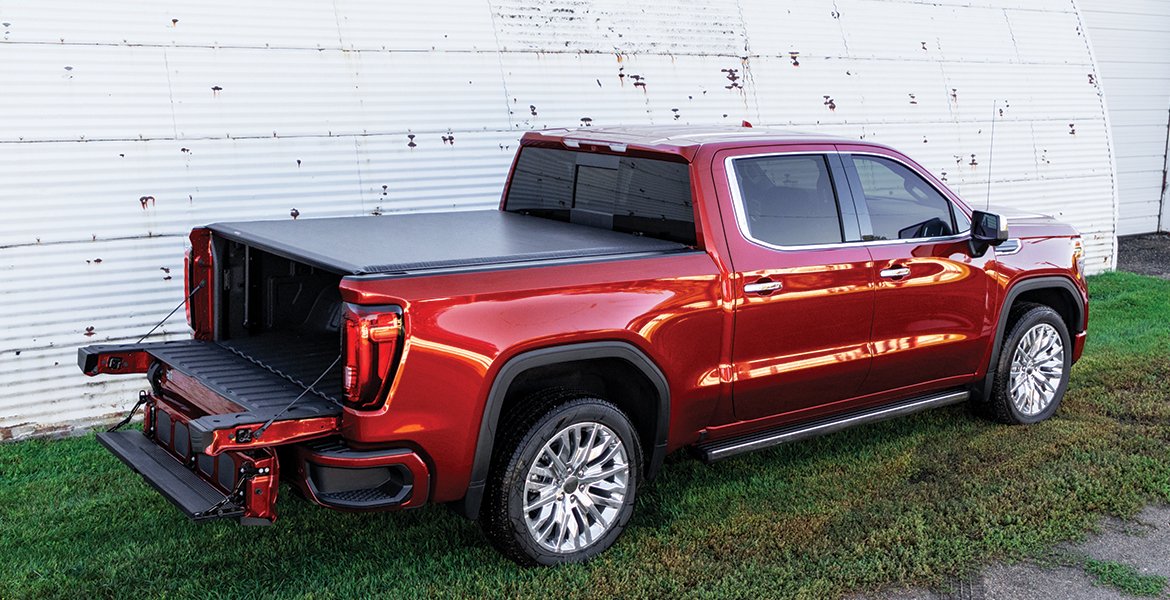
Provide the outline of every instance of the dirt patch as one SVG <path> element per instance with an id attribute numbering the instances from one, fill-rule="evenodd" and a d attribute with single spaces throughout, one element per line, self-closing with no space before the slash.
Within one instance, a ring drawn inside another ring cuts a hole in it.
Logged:
<path id="1" fill-rule="evenodd" d="M 1165 279 L 1170 279 L 1170 234 L 1164 233 L 1119 237 L 1118 269 L 1145 275 L 1155 276 Z"/>
<path id="2" fill-rule="evenodd" d="M 1060 545 L 1043 559 L 1011 564 L 993 564 L 975 576 L 953 582 L 939 589 L 909 588 L 890 588 L 882 592 L 861 596 L 852 596 L 852 600 L 1093 600 L 1112 599 L 1123 600 L 1137 595 L 1161 598 L 1166 598 L 1166 580 L 1170 573 L 1170 506 L 1155 505 L 1146 508 L 1132 520 L 1104 518 L 1097 533 L 1081 543 Z M 1101 565 L 1120 567 L 1130 575 L 1127 579 L 1113 581 L 1093 576 L 1094 566 Z M 1134 582 L 1148 582 L 1147 591 L 1134 586 Z"/>

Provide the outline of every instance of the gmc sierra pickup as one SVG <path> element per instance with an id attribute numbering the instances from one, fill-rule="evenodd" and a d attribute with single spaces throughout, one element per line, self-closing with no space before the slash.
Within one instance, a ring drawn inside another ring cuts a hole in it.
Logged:
<path id="1" fill-rule="evenodd" d="M 894 149 L 871 143 L 748 127 L 708 131 L 657 127 L 541 131 L 523 135 L 498 211 L 221 223 L 193 230 L 185 277 L 191 340 L 85 347 L 78 356 L 86 375 L 146 373 L 143 429 L 99 433 L 98 440 L 196 522 L 231 517 L 249 525 L 273 522 L 279 481 L 291 482 L 309 501 L 338 510 L 375 511 L 442 503 L 481 523 L 491 544 L 522 565 L 584 561 L 611 546 L 631 517 L 637 492 L 660 470 L 665 454 L 685 447 L 706 462 L 925 409 L 967 402 L 1006 424 L 1036 424 L 1056 412 L 1087 335 L 1087 303 L 1081 238 L 1073 228 L 1040 215 L 1007 215 L 973 210 L 926 170 Z"/>

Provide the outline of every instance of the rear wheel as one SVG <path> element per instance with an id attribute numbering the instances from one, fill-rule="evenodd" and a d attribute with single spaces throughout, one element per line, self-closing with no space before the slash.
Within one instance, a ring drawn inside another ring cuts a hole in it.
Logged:
<path id="1" fill-rule="evenodd" d="M 1012 320 L 999 357 L 991 401 L 993 410 L 998 420 L 1011 424 L 1028 424 L 1043 421 L 1056 412 L 1067 388 L 1071 363 L 1071 344 L 1067 327 L 1058 313 L 1046 306 L 1034 304 L 1021 304 L 1012 308 Z"/>
<path id="2" fill-rule="evenodd" d="M 642 454 L 637 435 L 627 416 L 609 402 L 583 393 L 551 391 L 529 398 L 524 409 L 500 429 L 507 433 L 493 462 L 482 520 L 486 535 L 503 554 L 524 565 L 547 565 L 585 561 L 611 546 L 629 522 L 642 469 Z"/>

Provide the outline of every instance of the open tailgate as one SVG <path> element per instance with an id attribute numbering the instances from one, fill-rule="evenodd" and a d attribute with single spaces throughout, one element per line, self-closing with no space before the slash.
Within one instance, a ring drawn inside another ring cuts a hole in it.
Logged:
<path id="1" fill-rule="evenodd" d="M 152 390 L 140 393 L 144 408 L 143 431 L 119 431 L 99 433 L 97 440 L 194 521 L 236 517 L 245 524 L 267 524 L 275 520 L 275 503 L 279 482 L 279 464 L 273 447 L 336 434 L 340 426 L 341 404 L 327 392 L 339 388 L 339 369 L 329 356 L 289 343 L 267 363 L 250 356 L 243 344 L 189 340 L 172 342 L 89 346 L 79 350 L 79 366 L 87 375 L 147 373 Z M 317 367 L 323 361 L 320 389 L 287 374 Z M 271 419 L 271 425 L 261 433 L 256 431 Z"/>
<path id="2" fill-rule="evenodd" d="M 279 363 L 260 362 L 228 342 L 181 341 L 124 345 L 97 345 L 79 349 L 79 365 L 86 374 L 111 373 L 121 374 L 150 371 L 154 400 L 178 409 L 186 420 L 192 451 L 213 456 L 225 450 L 251 449 L 322 437 L 337 432 L 341 413 L 341 402 L 324 390 L 338 389 L 339 366 L 311 390 L 307 389 L 310 383 L 286 374 Z M 257 437 L 256 430 L 275 416 L 276 421 Z M 300 360 L 314 360 L 301 353 L 289 352 Z M 297 402 L 281 413 L 297 397 Z"/>

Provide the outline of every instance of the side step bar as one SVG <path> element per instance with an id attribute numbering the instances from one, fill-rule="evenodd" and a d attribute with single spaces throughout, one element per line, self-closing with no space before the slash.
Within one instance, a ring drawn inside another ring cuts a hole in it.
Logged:
<path id="1" fill-rule="evenodd" d="M 209 515 L 205 512 L 225 499 L 225 495 L 198 476 L 140 432 L 135 430 L 97 433 L 97 439 L 101 444 L 141 476 L 192 520 L 200 521 L 244 516 L 244 509 L 232 502 L 225 503 L 221 509 Z"/>
<path id="2" fill-rule="evenodd" d="M 920 397 L 817 421 L 791 425 L 697 445 L 695 449 L 700 459 L 709 463 L 744 453 L 836 432 L 857 425 L 881 421 L 930 409 L 965 402 L 969 396 L 968 390 L 955 390 Z"/>

